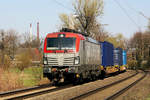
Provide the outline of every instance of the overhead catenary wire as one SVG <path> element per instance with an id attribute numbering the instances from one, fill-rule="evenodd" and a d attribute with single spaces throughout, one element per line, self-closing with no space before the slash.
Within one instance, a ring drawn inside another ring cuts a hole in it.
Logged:
<path id="1" fill-rule="evenodd" d="M 73 9 L 68 7 L 61 3 L 56 0 L 51 0 L 53 1 L 60 6 L 68 10 L 72 11 Z"/>
<path id="2" fill-rule="evenodd" d="M 123 0 L 128 7 L 128 8 L 132 10 L 136 13 L 139 14 L 139 11 L 138 11 L 125 0 Z"/>
<path id="3" fill-rule="evenodd" d="M 140 27 L 132 18 L 131 16 L 130 18 L 130 16 L 127 12 L 125 8 L 122 7 L 120 3 L 116 0 L 113 1 L 122 9 L 122 10 L 130 20 L 135 26 L 136 27 L 139 29 L 140 29 Z"/>
<path id="4" fill-rule="evenodd" d="M 130 4 L 126 1 L 128 0 L 123 0 L 124 4 L 126 4 L 126 6 L 136 14 L 140 16 L 136 16 L 138 17 L 138 21 L 140 21 L 137 23 L 140 23 L 141 26 L 140 20 L 139 17 L 140 19 L 141 14 L 139 14 L 140 12 L 136 9 L 134 8 L 136 7 L 134 7 Z M 139 28 L 140 30 L 141 32 L 141 28 Z"/>
<path id="5" fill-rule="evenodd" d="M 142 11 L 139 11 L 137 10 L 133 7 L 125 0 L 123 0 L 129 8 L 133 10 L 133 11 L 139 15 L 144 17 L 149 20 L 150 20 L 150 18 L 144 15 Z"/>
<path id="6" fill-rule="evenodd" d="M 150 20 L 150 17 L 145 16 L 143 13 L 144 12 L 139 12 L 139 14 L 143 16 L 145 18 L 149 20 Z"/>

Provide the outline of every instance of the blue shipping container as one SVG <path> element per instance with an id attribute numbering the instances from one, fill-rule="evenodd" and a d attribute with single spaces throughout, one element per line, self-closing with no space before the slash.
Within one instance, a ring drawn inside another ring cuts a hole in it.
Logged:
<path id="1" fill-rule="evenodd" d="M 101 50 L 102 60 L 102 66 L 106 67 L 109 66 L 113 66 L 114 62 L 113 57 L 113 52 L 114 48 L 113 44 L 112 44 L 108 42 L 104 41 L 105 42 L 100 42 L 101 46 Z"/>
<path id="2" fill-rule="evenodd" d="M 122 48 L 117 48 L 115 49 L 114 50 L 114 65 L 117 65 L 122 66 L 123 64 L 123 60 L 122 51 L 123 53 Z"/>
<path id="3" fill-rule="evenodd" d="M 123 65 L 126 65 L 127 63 L 127 54 L 125 50 L 123 50 Z"/>

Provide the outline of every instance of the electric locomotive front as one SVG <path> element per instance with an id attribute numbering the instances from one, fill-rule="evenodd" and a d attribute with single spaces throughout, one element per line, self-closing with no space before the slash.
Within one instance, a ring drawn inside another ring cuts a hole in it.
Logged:
<path id="1" fill-rule="evenodd" d="M 76 75 L 77 71 L 78 71 L 76 66 L 80 66 L 80 56 L 79 54 L 80 40 L 84 40 L 84 36 L 83 36 L 80 34 L 65 32 L 59 32 L 57 33 L 51 33 L 47 35 L 45 40 L 44 43 L 44 49 L 43 60 L 44 66 L 43 71 L 44 77 L 46 77 L 50 80 L 54 82 L 54 83 L 63 82 L 66 80 L 70 80 L 74 79 L 74 77 L 78 75 Z"/>

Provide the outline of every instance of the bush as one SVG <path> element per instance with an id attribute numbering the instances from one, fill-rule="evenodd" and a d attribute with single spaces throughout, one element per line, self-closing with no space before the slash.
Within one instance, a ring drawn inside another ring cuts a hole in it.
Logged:
<path id="1" fill-rule="evenodd" d="M 14 90 L 18 88 L 31 87 L 36 85 L 40 85 L 44 84 L 49 83 L 49 80 L 47 78 L 43 78 L 43 68 L 41 67 L 30 67 L 26 68 L 22 71 L 16 67 L 11 67 L 7 70 L 3 70 L 5 69 L 0 68 L 0 92 L 5 91 Z"/>
<path id="2" fill-rule="evenodd" d="M 31 63 L 31 59 L 30 52 L 29 51 L 25 51 L 27 52 L 22 52 L 24 53 L 20 54 L 18 59 L 19 63 L 17 66 L 21 71 L 25 70 L 23 69 L 29 67 Z"/>
<path id="3" fill-rule="evenodd" d="M 131 69 L 136 69 L 137 67 L 137 61 L 135 60 L 129 60 L 128 63 L 128 68 Z"/>
<path id="4" fill-rule="evenodd" d="M 141 64 L 141 69 L 146 69 L 147 67 L 147 61 L 142 61 Z"/>
<path id="5" fill-rule="evenodd" d="M 14 90 L 14 89 L 23 87 L 23 83 L 19 73 L 13 72 L 9 70 L 7 70 L 7 71 L 1 68 L 0 69 L 0 77 L 1 75 L 0 79 L 0 83 L 1 81 L 0 86 L 0 91 L 5 91 Z"/>
<path id="6" fill-rule="evenodd" d="M 11 60 L 9 56 L 5 55 L 4 59 L 5 57 L 3 65 L 2 62 L 0 67 L 4 68 L 2 69 L 4 70 L 8 70 L 9 68 L 12 64 L 11 65 Z M 1 62 L 1 58 L 0 60 Z"/>
<path id="7" fill-rule="evenodd" d="M 148 58 L 147 59 L 147 60 L 142 61 L 141 65 L 141 69 L 146 69 L 150 68 L 150 57 Z"/>

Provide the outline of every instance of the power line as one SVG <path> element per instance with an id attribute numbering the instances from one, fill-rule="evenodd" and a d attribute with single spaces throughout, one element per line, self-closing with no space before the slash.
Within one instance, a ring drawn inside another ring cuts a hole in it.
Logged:
<path id="1" fill-rule="evenodd" d="M 139 11 L 137 10 L 128 3 L 127 2 L 126 0 L 124 0 L 124 1 L 128 7 L 138 14 L 138 15 L 142 16 L 147 19 L 149 20 L 150 18 L 144 15 L 142 11 Z"/>
<path id="2" fill-rule="evenodd" d="M 144 15 L 143 12 L 139 12 L 140 16 L 141 15 L 148 20 L 150 20 L 150 18 Z"/>
<path id="3" fill-rule="evenodd" d="M 74 9 L 67 7 L 61 3 L 56 0 L 53 0 L 54 2 L 66 9 L 72 11 Z"/>
<path id="4" fill-rule="evenodd" d="M 139 29 L 140 28 L 138 24 L 131 18 L 133 17 L 130 17 L 130 16 L 127 12 L 125 8 L 122 7 L 120 3 L 116 0 L 113 1 L 122 9 L 122 10 L 130 20 L 134 25 L 135 23 L 135 26 Z"/>
<path id="5" fill-rule="evenodd" d="M 123 0 L 126 4 L 128 7 L 129 8 L 133 10 L 134 12 L 139 14 L 139 12 L 133 7 L 125 0 Z"/>

